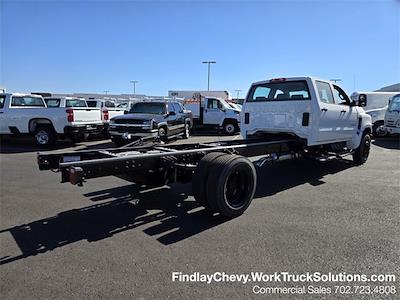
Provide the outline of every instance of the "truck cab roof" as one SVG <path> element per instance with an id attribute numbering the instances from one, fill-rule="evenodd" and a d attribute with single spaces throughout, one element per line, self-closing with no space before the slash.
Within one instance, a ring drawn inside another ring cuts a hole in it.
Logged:
<path id="1" fill-rule="evenodd" d="M 291 81 L 310 80 L 314 81 L 317 80 L 327 82 L 332 82 L 332 81 L 316 77 L 310 76 L 300 76 L 296 77 L 287 77 L 277 78 L 273 78 L 252 83 L 252 85 L 265 84 L 263 83 L 279 82 Z"/>

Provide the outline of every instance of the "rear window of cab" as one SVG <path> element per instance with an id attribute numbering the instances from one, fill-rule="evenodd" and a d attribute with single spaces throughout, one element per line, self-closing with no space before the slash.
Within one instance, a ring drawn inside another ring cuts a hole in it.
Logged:
<path id="1" fill-rule="evenodd" d="M 252 85 L 247 101 L 248 102 L 279 101 L 309 100 L 311 99 L 310 94 L 307 83 L 304 79 L 299 81 L 289 81 L 269 82 L 256 85 Z"/>

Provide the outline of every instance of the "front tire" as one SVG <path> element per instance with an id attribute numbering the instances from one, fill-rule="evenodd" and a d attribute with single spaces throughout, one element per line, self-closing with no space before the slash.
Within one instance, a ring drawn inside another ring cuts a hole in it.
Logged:
<path id="1" fill-rule="evenodd" d="M 225 134 L 229 135 L 233 135 L 236 131 L 236 127 L 234 123 L 232 122 L 226 122 L 223 127 L 224 129 Z"/>
<path id="2" fill-rule="evenodd" d="M 362 138 L 360 142 L 360 144 L 353 154 L 353 160 L 356 165 L 360 165 L 364 164 L 367 160 L 370 152 L 371 141 L 371 137 L 369 133 L 364 133 Z"/>
<path id="3" fill-rule="evenodd" d="M 165 127 L 160 127 L 158 130 L 158 135 L 159 139 L 163 142 L 166 142 L 167 140 L 167 131 Z"/>
<path id="4" fill-rule="evenodd" d="M 118 147 L 122 146 L 126 144 L 125 140 L 120 137 L 116 136 L 115 136 L 111 138 L 113 143 Z"/>
<path id="5" fill-rule="evenodd" d="M 373 124 L 373 135 L 376 137 L 383 137 L 387 135 L 387 131 L 385 130 L 384 123 L 383 121 L 378 121 Z"/>
<path id="6" fill-rule="evenodd" d="M 191 124 L 187 123 L 185 125 L 183 136 L 184 139 L 188 139 L 190 136 L 190 125 Z"/>
<path id="7" fill-rule="evenodd" d="M 53 129 L 49 126 L 37 126 L 34 133 L 35 141 L 38 146 L 43 147 L 50 147 L 55 144 L 56 140 L 56 134 Z"/>

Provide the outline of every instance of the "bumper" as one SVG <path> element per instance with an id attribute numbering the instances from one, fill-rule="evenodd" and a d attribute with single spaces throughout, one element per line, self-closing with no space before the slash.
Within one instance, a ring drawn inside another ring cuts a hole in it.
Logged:
<path id="1" fill-rule="evenodd" d="M 102 124 L 91 124 L 89 125 L 80 125 L 68 126 L 64 127 L 64 134 L 67 136 L 71 136 L 80 134 L 91 133 L 99 133 L 104 129 L 104 125 Z"/>
<path id="2" fill-rule="evenodd" d="M 157 129 L 147 130 L 136 130 L 134 131 L 130 130 L 126 130 L 126 131 L 119 129 L 117 130 L 113 129 L 109 129 L 109 134 L 112 139 L 115 138 L 120 138 L 128 140 L 141 138 L 142 137 L 157 137 L 158 135 L 158 131 Z"/>
<path id="3" fill-rule="evenodd" d="M 400 134 L 400 127 L 393 127 L 385 126 L 386 131 L 391 134 Z"/>

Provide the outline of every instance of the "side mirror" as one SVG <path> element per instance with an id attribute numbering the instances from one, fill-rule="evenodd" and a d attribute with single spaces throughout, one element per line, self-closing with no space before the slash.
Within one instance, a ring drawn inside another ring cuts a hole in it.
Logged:
<path id="1" fill-rule="evenodd" d="M 365 94 L 361 94 L 359 95 L 358 106 L 363 107 L 365 107 L 367 104 L 367 96 Z"/>

